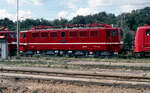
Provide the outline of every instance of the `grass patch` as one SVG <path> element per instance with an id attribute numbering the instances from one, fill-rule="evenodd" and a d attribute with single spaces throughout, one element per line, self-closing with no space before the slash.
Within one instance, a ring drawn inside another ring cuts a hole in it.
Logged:
<path id="1" fill-rule="evenodd" d="M 5 61 L 3 60 L 0 61 L 0 64 L 5 65 L 11 66 L 15 66 L 32 67 L 38 67 L 53 68 L 70 69 L 84 70 L 99 69 L 114 69 L 129 70 L 127 69 L 136 70 L 146 70 L 150 71 L 150 67 L 135 66 L 131 66 L 117 65 L 111 65 L 95 64 L 69 64 L 69 60 L 78 61 L 82 61 L 84 62 L 92 60 L 93 61 L 99 61 L 97 57 L 96 60 L 94 57 L 93 59 L 87 58 L 76 58 L 78 59 L 74 58 L 67 58 L 63 57 L 59 58 L 58 57 L 48 58 L 46 57 L 47 60 L 44 61 L 40 60 L 32 60 L 30 61 L 26 60 L 22 61 L 18 60 L 14 61 L 10 60 Z M 118 59 L 100 59 L 100 62 L 121 62 L 119 61 L 124 62 L 132 62 L 134 60 L 134 62 L 148 62 L 150 61 L 146 59 L 142 60 L 144 59 L 137 59 L 135 60 L 136 59 L 128 60 L 130 59 L 125 60 L 121 59 L 116 58 Z"/>

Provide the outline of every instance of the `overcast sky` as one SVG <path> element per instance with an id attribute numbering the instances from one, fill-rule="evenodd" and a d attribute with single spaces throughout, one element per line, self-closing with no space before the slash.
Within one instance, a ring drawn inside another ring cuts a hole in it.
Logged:
<path id="1" fill-rule="evenodd" d="M 130 12 L 135 9 L 140 9 L 150 5 L 150 0 L 19 0 L 20 2 L 20 19 L 22 20 L 28 18 L 42 18 L 46 19 L 51 20 L 58 18 L 65 18 L 70 19 L 78 15 L 86 15 L 93 14 L 104 11 L 108 13 L 113 13 L 117 15 L 121 14 L 123 12 Z M 17 19 L 16 18 L 16 1 L 18 0 L 0 0 L 0 19 L 3 18 L 7 17 L 13 20 Z"/>

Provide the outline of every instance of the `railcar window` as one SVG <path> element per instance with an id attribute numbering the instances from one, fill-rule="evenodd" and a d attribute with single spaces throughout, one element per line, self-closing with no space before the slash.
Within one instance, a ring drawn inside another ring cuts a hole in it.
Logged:
<path id="1" fill-rule="evenodd" d="M 50 37 L 55 38 L 53 37 L 57 37 L 57 32 L 50 32 Z"/>
<path id="2" fill-rule="evenodd" d="M 41 35 L 41 37 L 46 37 L 44 38 L 48 37 L 48 32 L 42 32 Z"/>
<path id="3" fill-rule="evenodd" d="M 32 33 L 32 37 L 35 38 L 41 37 L 39 35 L 39 34 L 40 33 Z"/>
<path id="4" fill-rule="evenodd" d="M 111 34 L 109 30 L 107 32 L 107 37 L 110 37 Z"/>
<path id="5" fill-rule="evenodd" d="M 98 35 L 98 31 L 91 31 L 90 34 L 91 37 L 98 37 L 99 33 Z"/>
<path id="6" fill-rule="evenodd" d="M 61 37 L 65 37 L 66 36 L 65 32 L 61 32 Z"/>
<path id="7" fill-rule="evenodd" d="M 26 38 L 26 33 L 24 33 L 24 38 Z"/>
<path id="8" fill-rule="evenodd" d="M 112 33 L 113 36 L 116 36 L 117 32 L 116 30 L 113 30 Z"/>
<path id="9" fill-rule="evenodd" d="M 88 37 L 88 31 L 80 31 L 80 37 Z"/>
<path id="10" fill-rule="evenodd" d="M 146 35 L 149 36 L 150 36 L 150 30 L 146 30 Z"/>
<path id="11" fill-rule="evenodd" d="M 75 31 L 71 31 L 69 34 L 70 37 L 77 37 L 77 32 Z"/>
<path id="12" fill-rule="evenodd" d="M 4 33 L 1 33 L 1 36 L 4 36 Z"/>
<path id="13" fill-rule="evenodd" d="M 21 33 L 20 37 L 23 38 L 23 33 Z"/>
<path id="14" fill-rule="evenodd" d="M 10 37 L 12 38 L 16 38 L 16 34 L 12 33 L 10 33 Z"/>
<path id="15" fill-rule="evenodd" d="M 5 33 L 5 37 L 9 36 L 7 35 L 9 34 Z"/>

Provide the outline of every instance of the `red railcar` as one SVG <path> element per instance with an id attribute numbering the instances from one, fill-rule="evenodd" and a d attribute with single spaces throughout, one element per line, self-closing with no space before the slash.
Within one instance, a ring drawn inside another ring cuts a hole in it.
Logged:
<path id="1" fill-rule="evenodd" d="M 0 26 L 0 36 L 4 36 L 6 39 L 8 43 L 8 49 L 9 53 L 16 50 L 16 32 L 14 31 L 8 31 L 8 29 L 3 26 Z"/>
<path id="2" fill-rule="evenodd" d="M 92 54 L 97 56 L 102 55 L 110 55 L 115 53 L 116 54 L 120 52 L 121 52 L 122 40 L 122 33 L 121 29 L 117 28 L 113 28 L 109 25 L 101 24 L 81 25 L 81 24 L 79 25 L 73 25 L 77 27 L 69 28 L 58 28 L 50 27 L 50 29 L 44 29 L 48 27 L 43 27 L 45 26 L 35 27 L 30 30 L 20 32 L 20 44 L 19 49 L 21 53 L 31 54 L 38 53 L 42 53 L 52 55 L 50 54 L 55 54 L 62 55 L 66 54 L 70 56 L 71 55 L 79 56 L 82 55 L 87 55 Z M 68 26 L 71 27 L 73 26 Z M 78 27 L 81 26 L 83 27 Z"/>
<path id="3" fill-rule="evenodd" d="M 139 53 L 143 55 L 145 55 L 145 54 L 150 52 L 150 26 L 144 26 L 142 27 L 138 27 L 136 34 L 135 40 L 134 43 L 134 51 L 135 53 Z"/>

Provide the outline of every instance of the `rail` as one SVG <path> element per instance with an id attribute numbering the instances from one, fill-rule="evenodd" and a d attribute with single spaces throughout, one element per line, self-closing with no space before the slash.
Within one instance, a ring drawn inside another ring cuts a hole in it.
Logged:
<path id="1" fill-rule="evenodd" d="M 72 71 L 64 70 L 52 69 L 48 69 L 40 68 L 42 69 L 36 68 L 16 67 L 1 67 L 0 70 L 0 77 L 10 78 L 25 79 L 42 80 L 58 80 L 76 82 L 80 82 L 96 84 L 105 85 L 117 85 L 121 86 L 136 87 L 150 87 L 150 76 L 146 76 L 132 75 L 117 73 L 119 74 L 115 73 L 98 72 L 98 73 L 90 71 Z"/>

